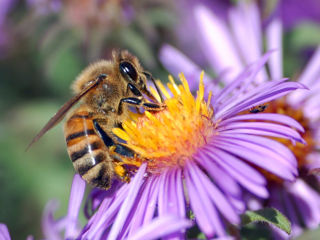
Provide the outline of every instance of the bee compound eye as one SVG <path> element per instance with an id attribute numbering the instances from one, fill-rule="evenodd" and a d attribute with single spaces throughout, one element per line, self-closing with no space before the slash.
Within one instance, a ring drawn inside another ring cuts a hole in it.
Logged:
<path id="1" fill-rule="evenodd" d="M 134 67 L 131 63 L 127 62 L 124 61 L 119 64 L 120 74 L 121 72 L 122 76 L 129 80 L 135 81 L 136 83 L 138 75 L 135 68 Z"/>

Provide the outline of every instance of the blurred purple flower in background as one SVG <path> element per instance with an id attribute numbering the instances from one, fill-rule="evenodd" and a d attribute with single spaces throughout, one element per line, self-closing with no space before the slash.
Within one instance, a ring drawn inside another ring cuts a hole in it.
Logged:
<path id="1" fill-rule="evenodd" d="M 8 32 L 10 27 L 7 22 L 7 17 L 11 8 L 14 6 L 16 1 L 14 0 L 2 0 L 0 3 L 0 59 L 6 50 L 7 45 L 9 41 L 10 36 L 9 38 Z"/>
<path id="2" fill-rule="evenodd" d="M 318 0 L 306 0 L 302 1 L 298 0 L 280 0 L 279 3 L 279 8 L 281 16 L 282 21 L 285 28 L 292 28 L 301 23 L 309 22 L 313 21 L 319 24 L 320 22 L 320 5 Z"/>
<path id="3" fill-rule="evenodd" d="M 28 7 L 30 7 L 34 10 L 36 14 L 41 15 L 46 15 L 52 13 L 57 13 L 60 9 L 61 11 L 61 4 L 62 6 L 61 0 L 26 0 Z"/>
<path id="4" fill-rule="evenodd" d="M 61 218 L 55 221 L 53 216 L 58 207 L 58 203 L 56 201 L 52 201 L 48 203 L 44 212 L 42 224 L 42 228 L 46 239 L 70 239 L 74 239 L 80 234 L 81 230 L 80 224 L 78 218 L 79 213 L 82 201 L 85 191 L 85 183 L 80 176 L 76 174 L 73 180 L 69 199 L 68 212 L 66 216 Z M 62 238 L 61 235 L 62 232 L 64 232 L 64 237 Z"/>
<path id="5" fill-rule="evenodd" d="M 1 223 L 0 224 L 0 239 L 3 240 L 10 240 L 12 239 L 9 232 L 8 228 L 5 224 Z M 27 236 L 26 240 L 34 240 L 34 237 L 30 235 L 28 236 Z"/>
<path id="6" fill-rule="evenodd" d="M 300 178 L 295 182 L 280 181 L 272 175 L 266 174 L 268 180 L 268 189 L 270 193 L 270 200 L 266 202 L 268 206 L 275 206 L 286 215 L 292 223 L 292 236 L 296 236 L 301 233 L 303 227 L 312 228 L 318 227 L 320 222 L 320 205 L 319 184 L 313 176 L 307 174 L 320 165 L 320 137 L 319 131 L 320 117 L 320 46 L 315 52 L 309 63 L 297 81 L 309 87 L 310 91 L 293 92 L 288 97 L 269 103 L 265 112 L 271 113 L 275 112 L 288 115 L 295 119 L 302 124 L 306 131 L 302 136 L 306 142 L 306 146 L 298 143 L 294 146 L 289 142 L 284 142 L 294 153 L 298 161 Z M 263 51 L 263 40 L 265 37 L 267 50 L 276 50 L 271 54 L 268 64 L 270 74 L 264 69 L 258 74 L 257 82 L 264 82 L 268 79 L 279 79 L 283 77 L 282 58 L 282 22 L 278 14 L 282 11 L 277 11 L 269 21 L 264 33 L 263 31 L 259 9 L 254 1 L 249 2 L 240 1 L 236 6 L 230 7 L 227 16 L 227 22 L 212 11 L 212 6 L 199 5 L 194 7 L 194 18 L 199 27 L 199 38 L 202 42 L 203 54 L 211 65 L 223 84 L 233 81 L 233 76 L 239 73 L 247 65 L 260 58 Z M 189 71 L 188 75 L 192 76 L 200 71 L 201 67 L 195 65 L 193 61 L 171 46 L 165 45 L 159 55 L 163 63 L 172 73 L 176 74 L 188 67 Z M 176 55 L 181 61 L 174 61 Z M 283 239 L 289 237 L 282 234 Z M 290 1 L 279 1 L 282 3 Z"/>
<path id="7" fill-rule="evenodd" d="M 4 224 L 0 223 L 0 239 L 6 240 L 10 240 L 11 239 L 7 226 Z"/>

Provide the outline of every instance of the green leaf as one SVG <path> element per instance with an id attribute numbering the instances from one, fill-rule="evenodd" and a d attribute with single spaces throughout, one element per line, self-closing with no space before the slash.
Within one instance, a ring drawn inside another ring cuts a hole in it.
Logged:
<path id="1" fill-rule="evenodd" d="M 291 233 L 291 224 L 287 218 L 279 211 L 277 209 L 271 208 L 266 208 L 255 211 L 247 211 L 243 214 L 241 216 L 241 221 L 243 225 L 244 225 L 255 222 L 263 222 L 271 224 L 279 228 L 289 234 Z"/>
<path id="2" fill-rule="evenodd" d="M 148 22 L 151 26 L 159 26 L 168 28 L 173 27 L 177 20 L 173 12 L 168 11 L 168 9 L 162 8 L 156 8 L 150 10 L 145 13 L 145 17 Z"/>
<path id="3" fill-rule="evenodd" d="M 270 227 L 267 226 L 267 224 L 259 223 L 254 223 L 256 224 L 251 224 L 241 227 L 240 232 L 240 239 L 243 240 L 268 240 L 273 239 L 273 237 L 270 230 Z"/>
<path id="4" fill-rule="evenodd" d="M 308 47 L 313 47 L 317 46 L 320 42 L 320 28 L 318 24 L 311 23 L 305 22 L 307 23 L 302 23 L 293 29 L 291 36 L 293 48 L 298 49 L 300 49 Z"/>

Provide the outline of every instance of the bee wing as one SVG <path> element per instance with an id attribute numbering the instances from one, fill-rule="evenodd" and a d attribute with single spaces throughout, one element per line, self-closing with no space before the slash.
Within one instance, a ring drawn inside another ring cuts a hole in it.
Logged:
<path id="1" fill-rule="evenodd" d="M 47 123 L 33 139 L 29 144 L 26 150 L 26 151 L 37 141 L 48 131 L 60 122 L 64 117 L 69 110 L 84 96 L 92 89 L 98 85 L 106 76 L 107 75 L 101 74 L 100 76 L 93 81 L 85 88 L 78 94 L 73 97 L 60 108 L 59 110 Z"/>

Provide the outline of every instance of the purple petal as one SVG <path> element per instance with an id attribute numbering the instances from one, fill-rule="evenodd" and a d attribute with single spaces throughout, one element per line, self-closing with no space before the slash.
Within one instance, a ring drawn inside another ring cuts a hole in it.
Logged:
<path id="1" fill-rule="evenodd" d="M 263 135 L 268 136 L 279 137 L 293 140 L 295 141 L 304 142 L 303 138 L 302 138 L 298 132 L 291 128 L 286 126 L 283 126 L 278 124 L 263 122 L 234 122 L 223 126 L 223 127 L 219 126 L 219 131 L 221 132 L 230 134 L 235 133 L 242 133 L 254 135 Z"/>
<path id="2" fill-rule="evenodd" d="M 250 64 L 260 58 L 262 54 L 261 26 L 260 17 L 259 11 L 257 5 L 253 2 L 247 3 L 239 2 L 238 6 L 231 8 L 229 16 L 231 27 L 235 36 L 236 41 L 242 57 L 245 60 L 246 64 Z M 262 70 L 259 74 L 257 78 L 261 81 L 265 81 L 267 79 L 267 75 L 264 69 L 260 69 Z"/>
<path id="3" fill-rule="evenodd" d="M 72 238 L 76 237 L 79 232 L 79 229 L 77 228 L 78 224 L 78 218 L 79 212 L 84 194 L 85 192 L 85 183 L 82 179 L 79 174 L 75 174 L 74 178 L 73 179 L 72 186 L 70 194 L 68 210 L 68 214 L 67 214 L 66 218 L 68 222 L 67 227 L 65 233 L 65 238 Z"/>
<path id="4" fill-rule="evenodd" d="M 107 198 L 109 196 L 108 191 L 103 190 L 96 188 L 92 190 L 87 198 L 84 208 L 84 212 L 87 219 L 91 218 L 93 214 L 101 204 L 103 200 Z M 110 198 L 111 200 L 111 197 Z"/>
<path id="5" fill-rule="evenodd" d="M 301 84 L 296 82 L 284 82 L 284 80 L 279 81 L 274 81 L 268 82 L 257 87 L 253 90 L 242 96 L 237 98 L 237 100 L 224 107 L 223 109 L 219 109 L 219 112 L 216 112 L 216 119 L 222 118 L 226 119 L 242 111 L 246 110 L 250 108 L 273 100 L 285 95 L 294 90 L 301 88 L 302 89 L 306 87 Z M 274 85 L 273 87 L 270 85 Z"/>
<path id="6" fill-rule="evenodd" d="M 175 186 L 176 184 L 175 188 L 172 187 L 172 193 L 173 198 L 175 193 L 176 194 L 177 200 L 178 215 L 182 218 L 186 216 L 185 200 L 183 184 L 182 171 L 181 169 L 177 169 L 176 172 L 175 179 L 173 179 Z"/>
<path id="7" fill-rule="evenodd" d="M 160 178 L 163 180 L 159 182 L 160 186 L 158 201 L 158 210 L 159 216 L 174 215 L 178 217 L 184 218 L 186 214 L 185 211 L 184 192 L 182 184 L 181 171 L 180 169 L 172 169 L 174 170 L 169 170 L 165 173 L 163 177 Z"/>
<path id="8" fill-rule="evenodd" d="M 262 137 L 247 135 L 242 136 L 238 135 L 233 137 L 221 136 L 222 137 L 217 136 L 213 142 L 212 145 L 235 155 L 243 158 L 248 161 L 273 173 L 281 178 L 289 180 L 293 180 L 295 175 L 297 175 L 296 162 L 291 154 L 287 154 L 285 146 L 281 145 L 276 141 Z M 266 145 L 267 142 L 270 145 Z M 268 161 L 264 160 L 268 158 Z"/>
<path id="9" fill-rule="evenodd" d="M 160 217 L 163 216 L 168 215 L 167 204 L 167 196 L 169 176 L 169 170 L 165 170 L 161 175 L 160 177 L 159 184 L 160 185 L 158 199 L 158 213 Z"/>
<path id="10" fill-rule="evenodd" d="M 170 73 L 177 77 L 182 71 L 188 81 L 189 86 L 191 91 L 194 91 L 198 89 L 199 82 L 199 78 L 202 71 L 200 67 L 196 65 L 193 61 L 186 56 L 175 48 L 170 45 L 164 45 L 160 50 L 159 57 L 161 62 Z M 209 76 L 205 75 L 204 76 L 204 83 L 208 85 L 211 80 L 210 80 Z"/>
<path id="11" fill-rule="evenodd" d="M 158 196 L 160 191 L 160 189 L 159 189 L 161 185 L 160 182 L 160 177 L 158 176 L 154 176 L 154 181 L 149 183 L 153 185 L 152 186 L 148 201 L 149 202 L 146 207 L 145 214 L 143 221 L 143 225 L 145 225 L 151 222 L 154 216 L 156 207 L 157 205 Z"/>
<path id="12" fill-rule="evenodd" d="M 153 187 L 150 183 L 153 178 L 150 177 L 145 180 L 140 188 L 140 189 L 132 206 L 131 210 L 127 216 L 125 221 L 123 230 L 121 232 L 117 237 L 119 239 L 127 238 L 128 237 L 141 227 L 144 219 L 144 215 L 147 203 L 148 203 L 148 194 L 149 190 Z"/>
<path id="13" fill-rule="evenodd" d="M 156 239 L 164 237 L 167 235 L 175 233 L 192 226 L 192 222 L 186 219 L 178 218 L 175 216 L 165 216 L 161 217 L 157 217 L 151 222 L 147 225 L 138 230 L 134 235 L 127 239 L 130 240 L 140 240 Z"/>
<path id="14" fill-rule="evenodd" d="M 314 85 L 318 82 L 320 75 L 320 46 L 319 46 L 308 63 L 305 69 L 299 78 L 298 81 L 306 86 L 311 88 L 311 90 L 313 89 Z M 288 102 L 293 106 L 301 102 L 307 97 L 306 93 L 302 92 L 294 92 L 288 96 Z"/>
<path id="15" fill-rule="evenodd" d="M 302 1 L 298 0 L 286 0 L 282 1 L 279 1 L 279 9 L 281 10 L 281 14 L 282 20 L 284 23 L 285 27 L 291 29 L 300 23 L 307 22 L 312 22 L 319 23 L 320 19 L 320 14 L 319 16 L 320 8 L 319 1 L 317 0 L 306 0 Z"/>
<path id="16" fill-rule="evenodd" d="M 215 233 L 219 235 L 225 235 L 225 231 L 220 218 L 213 204 L 212 204 L 207 192 L 206 187 L 202 184 L 200 180 L 197 176 L 195 172 L 196 165 L 190 162 L 185 168 L 185 176 L 191 207 L 195 215 L 198 224 L 201 230 L 208 238 L 212 237 Z"/>
<path id="17" fill-rule="evenodd" d="M 239 218 L 239 217 L 228 201 L 222 193 L 212 182 L 206 175 L 202 173 L 200 169 L 196 167 L 194 167 L 194 171 L 204 186 L 206 186 L 207 192 L 212 201 L 217 207 L 217 208 L 227 220 L 233 224 L 238 224 L 240 219 Z"/>
<path id="18" fill-rule="evenodd" d="M 286 210 L 286 214 L 290 220 L 292 225 L 291 226 L 292 234 L 294 234 L 298 232 L 301 232 L 301 228 L 299 222 L 299 217 L 297 214 L 297 210 L 296 212 L 294 204 L 291 199 L 287 192 L 282 191 L 283 203 L 284 207 Z"/>
<path id="19" fill-rule="evenodd" d="M 7 240 L 11 240 L 11 239 L 8 229 L 6 225 L 2 223 L 0 223 L 0 239 Z"/>
<path id="20" fill-rule="evenodd" d="M 268 193 L 264 184 L 259 184 L 254 181 L 251 180 L 253 179 L 248 179 L 249 175 L 247 174 L 241 169 L 236 168 L 231 165 L 228 164 L 228 160 L 232 159 L 235 161 L 240 161 L 237 159 L 232 155 L 225 151 L 222 151 L 218 149 L 214 148 L 214 150 L 208 148 L 206 153 L 207 157 L 203 157 L 201 160 L 203 166 L 210 166 L 211 161 L 214 161 L 219 164 L 222 168 L 245 188 L 247 189 L 254 194 L 260 197 L 264 198 L 268 197 Z M 255 175 L 259 174 L 258 171 Z M 246 168 L 250 168 L 249 166 Z"/>
<path id="21" fill-rule="evenodd" d="M 110 199 L 108 198 L 104 199 L 100 206 L 98 210 L 88 222 L 87 226 L 83 229 L 84 234 L 82 237 L 85 239 L 91 239 L 98 238 L 97 236 L 100 231 L 100 235 L 101 233 L 101 229 L 105 229 L 112 224 L 115 217 L 118 212 L 121 205 L 128 194 L 129 185 L 128 184 L 124 184 L 111 199 L 111 205 L 110 203 Z"/>
<path id="22" fill-rule="evenodd" d="M 251 86 L 252 82 L 254 82 L 256 76 L 263 66 L 267 61 L 271 55 L 272 51 L 270 51 L 265 54 L 258 60 L 254 63 L 245 68 L 244 69 L 231 84 L 229 84 L 224 88 L 222 89 L 220 93 L 216 95 L 216 97 L 212 99 L 212 104 L 215 110 L 218 111 L 225 106 L 228 105 L 236 100 L 239 96 L 239 95 L 247 90 L 247 88 Z"/>
<path id="23" fill-rule="evenodd" d="M 214 181 L 220 188 L 224 190 L 225 194 L 230 195 L 237 197 L 241 197 L 241 190 L 239 186 L 235 180 L 228 174 L 218 165 L 214 162 L 213 162 L 208 166 L 212 166 L 213 167 L 208 167 L 207 170 L 209 174 Z M 199 150 L 199 154 L 194 156 L 197 160 L 201 159 L 206 156 L 204 156 Z"/>
<path id="24" fill-rule="evenodd" d="M 27 240 L 34 240 L 35 239 L 32 235 L 28 235 L 26 239 Z"/>
<path id="25" fill-rule="evenodd" d="M 215 183 L 221 190 L 226 197 L 238 212 L 243 212 L 245 208 L 244 204 L 241 198 L 241 189 L 237 182 L 225 171 L 218 165 L 214 162 L 211 161 L 209 164 L 203 164 L 211 178 L 213 179 Z M 197 159 L 200 164 L 202 164 L 202 160 L 199 161 L 199 159 L 206 158 L 199 150 L 200 153 L 194 155 L 194 158 Z"/>
<path id="26" fill-rule="evenodd" d="M 141 189 L 141 195 L 140 199 L 137 199 L 138 203 L 137 204 L 138 206 L 134 209 L 136 210 L 131 212 L 129 218 L 127 219 L 131 219 L 130 223 L 130 227 L 128 229 L 128 236 L 130 236 L 134 234 L 143 224 L 145 219 L 145 215 L 146 209 L 150 201 L 150 196 L 151 192 L 153 189 L 157 189 L 157 185 L 153 184 L 155 183 L 155 179 L 154 177 L 150 177 L 146 182 L 147 183 L 143 186 L 145 187 Z"/>
<path id="27" fill-rule="evenodd" d="M 122 229 L 128 215 L 129 214 L 134 203 L 137 195 L 141 186 L 146 168 L 146 164 L 142 164 L 140 167 L 133 180 L 130 184 L 128 195 L 124 201 L 114 222 L 109 235 L 108 239 L 110 240 L 117 239 L 117 237 L 120 233 Z"/>
<path id="28" fill-rule="evenodd" d="M 320 197 L 319 193 L 314 190 L 310 187 L 303 181 L 299 179 L 294 183 L 289 185 L 289 191 L 293 196 L 293 198 L 300 212 L 300 215 L 303 219 L 304 224 L 309 228 L 315 228 L 319 225 L 320 221 Z"/>
<path id="29" fill-rule="evenodd" d="M 294 154 L 284 145 L 279 142 L 272 139 L 262 137 L 258 136 L 247 135 L 235 134 L 228 134 L 228 136 L 222 132 L 221 136 L 226 138 L 228 142 L 233 142 L 234 140 L 238 144 L 242 146 L 252 147 L 252 149 L 260 149 L 261 145 L 264 151 L 270 151 L 270 152 L 266 152 L 266 154 L 270 154 L 271 153 L 270 158 L 275 159 L 290 169 L 294 172 L 296 172 L 297 164 L 297 162 Z"/>
<path id="30" fill-rule="evenodd" d="M 184 193 L 182 185 L 181 169 L 169 169 L 164 173 L 162 173 L 163 176 L 161 177 L 159 182 L 160 188 L 158 199 L 158 209 L 159 217 L 164 216 L 170 215 L 174 215 L 178 217 L 185 218 L 185 212 Z M 170 238 L 183 239 L 184 237 L 184 233 L 180 231 L 170 235 L 165 238 L 172 239 Z"/>
<path id="31" fill-rule="evenodd" d="M 203 43 L 204 52 L 212 66 L 215 71 L 219 75 L 228 70 L 229 76 L 225 80 L 229 82 L 237 75 L 242 71 L 243 65 L 240 59 L 234 44 L 229 30 L 226 25 L 203 5 L 199 5 L 194 8 L 195 19 L 198 25 L 201 36 Z"/>
<path id="32" fill-rule="evenodd" d="M 211 219 L 206 210 L 202 201 L 200 200 L 206 201 L 201 196 L 199 200 L 199 194 L 195 185 L 192 181 L 192 177 L 186 171 L 184 172 L 186 182 L 186 186 L 188 191 L 189 200 L 190 202 L 191 208 L 194 214 L 200 217 L 196 217 L 196 220 L 201 230 L 205 233 L 207 237 L 213 237 L 215 233 L 215 230 L 210 220 Z M 209 204 L 210 206 L 210 201 L 207 201 L 207 205 Z"/>
<path id="33" fill-rule="evenodd" d="M 223 126 L 228 123 L 236 121 L 247 120 L 254 120 L 271 121 L 276 122 L 287 125 L 296 129 L 302 132 L 304 132 L 304 130 L 300 123 L 298 122 L 294 119 L 288 116 L 280 114 L 270 113 L 261 113 L 259 114 L 249 114 L 233 116 L 233 117 L 226 119 L 219 124 L 219 126 Z"/>
<path id="34" fill-rule="evenodd" d="M 58 209 L 59 205 L 57 201 L 51 201 L 46 204 L 46 206 L 43 214 L 42 227 L 42 228 L 44 235 L 47 239 L 58 240 L 63 239 L 60 235 L 59 230 L 62 230 L 66 225 L 64 219 L 62 219 L 59 221 L 55 221 L 54 217 L 53 216 L 55 211 Z"/>
<path id="35" fill-rule="evenodd" d="M 266 29 L 267 47 L 268 50 L 276 50 L 274 54 L 271 55 L 268 65 L 269 65 L 270 73 L 272 79 L 279 79 L 283 77 L 283 75 L 282 68 L 283 70 L 282 61 L 282 24 L 280 19 L 278 18 L 274 18 L 269 24 Z"/>
<path id="36" fill-rule="evenodd" d="M 7 15 L 12 7 L 15 5 L 16 0 L 4 0 L 0 1 L 0 29 L 3 26 Z"/>
<path id="37" fill-rule="evenodd" d="M 270 206 L 275 208 L 278 210 L 287 217 L 291 223 L 292 231 L 294 227 L 295 229 L 299 221 L 298 220 L 293 207 L 292 209 L 292 204 L 285 195 L 287 195 L 279 185 L 271 185 L 270 188 Z M 288 239 L 288 234 L 281 230 L 277 228 L 272 228 L 273 230 L 273 234 L 280 239 Z"/>

